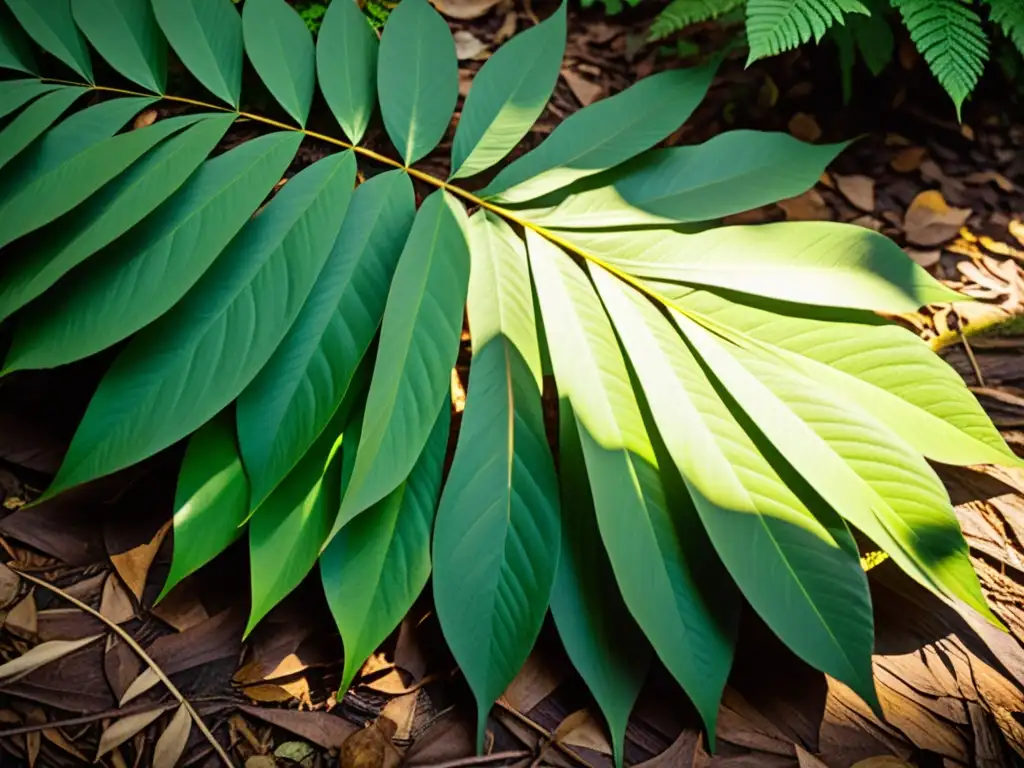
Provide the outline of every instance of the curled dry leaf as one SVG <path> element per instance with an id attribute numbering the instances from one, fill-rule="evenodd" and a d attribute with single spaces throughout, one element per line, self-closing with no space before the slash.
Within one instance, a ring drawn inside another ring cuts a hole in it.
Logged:
<path id="1" fill-rule="evenodd" d="M 169 724 L 159 738 L 155 746 L 153 756 L 152 768 L 173 768 L 179 761 L 186 747 L 192 727 L 192 722 L 189 714 L 184 704 L 179 706 Z"/>
<path id="2" fill-rule="evenodd" d="M 61 658 L 82 648 L 98 639 L 104 635 L 96 635 L 78 640 L 68 641 L 57 640 L 43 643 L 31 649 L 24 654 L 0 666 L 0 681 L 7 682 L 24 675 L 36 669 Z"/>
<path id="3" fill-rule="evenodd" d="M 109 752 L 130 739 L 145 728 L 159 717 L 163 710 L 161 707 L 155 709 L 123 717 L 115 722 L 101 734 L 96 757 L 96 761 Z"/>
<path id="4" fill-rule="evenodd" d="M 840 192 L 852 205 L 865 212 L 872 212 L 875 207 L 875 181 L 866 175 L 835 175 L 836 183 Z"/>
<path id="5" fill-rule="evenodd" d="M 917 195 L 912 202 L 904 219 L 904 228 L 908 241 L 915 245 L 926 246 L 939 245 L 954 238 L 973 212 L 969 209 L 950 207 L 940 191 L 928 190 Z"/>
<path id="6" fill-rule="evenodd" d="M 502 0 L 437 0 L 434 4 L 439 11 L 448 17 L 464 20 L 474 19 L 482 16 Z"/>

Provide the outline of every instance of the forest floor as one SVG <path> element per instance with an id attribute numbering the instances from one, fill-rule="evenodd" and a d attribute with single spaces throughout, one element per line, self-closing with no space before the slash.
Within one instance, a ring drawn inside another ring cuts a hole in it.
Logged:
<path id="1" fill-rule="evenodd" d="M 55 372 L 21 375 L 4 386 L 0 412 L 0 561 L 59 587 L 126 631 L 191 702 L 238 765 L 367 768 L 409 766 L 610 766 L 609 750 L 598 715 L 548 626 L 532 657 L 491 714 L 487 758 L 472 759 L 472 700 L 445 647 L 428 597 L 422 597 L 397 631 L 370 661 L 343 702 L 334 700 L 343 648 L 316 583 L 303 584 L 242 642 L 248 607 L 248 565 L 243 541 L 153 607 L 170 562 L 169 523 L 179 451 L 167 451 L 142 465 L 30 509 L 21 509 L 52 476 L 101 369 L 89 361 Z M 668 143 L 688 145 L 733 128 L 785 130 L 807 141 L 841 141 L 861 136 L 807 194 L 736 217 L 736 221 L 830 219 L 871 227 L 893 237 L 923 267 L 976 302 L 927 309 L 903 320 L 938 347 L 979 398 L 1014 449 L 1024 456 L 1024 111 L 996 82 L 985 84 L 960 123 L 918 59 L 901 49 L 899 64 L 881 80 L 856 82 L 853 106 L 843 107 L 834 52 L 824 49 L 811 56 L 793 54 L 744 70 L 742 56 L 727 60 L 703 106 Z M 710 758 L 694 712 L 665 670 L 653 671 L 627 731 L 626 763 L 653 768 L 704 766 L 843 768 L 876 756 L 867 766 L 1011 766 L 1024 759 L 1024 470 L 939 468 L 955 504 L 987 597 L 1010 631 L 1004 634 L 924 593 L 885 561 L 871 570 L 877 637 L 874 664 L 885 720 L 878 720 L 849 689 L 801 664 L 748 612 L 719 721 L 717 754 Z M 160 683 L 144 688 L 150 677 L 136 652 L 100 620 L 0 564 L 0 660 L 14 658 L 39 642 L 99 637 L 24 676 L 0 692 L 0 765 L 73 766 L 93 762 L 101 739 L 125 738 L 98 762 L 115 768 L 152 765 L 157 742 L 172 722 L 178 703 Z M 621 17 L 571 11 L 564 74 L 548 110 L 525 144 L 534 146 L 567 114 L 678 60 L 642 42 L 652 14 L 641 7 Z M 551 10 L 515 0 L 449 0 L 442 4 L 456 30 L 463 85 L 500 42 Z M 183 766 L 219 765 L 209 743 L 193 728 Z M 706 49 L 722 34 L 710 26 L 692 37 Z M 468 348 L 461 360 L 457 397 L 464 386 Z M 145 690 L 118 708 L 131 685 Z M 431 162 L 444 175 L 444 146 Z"/>

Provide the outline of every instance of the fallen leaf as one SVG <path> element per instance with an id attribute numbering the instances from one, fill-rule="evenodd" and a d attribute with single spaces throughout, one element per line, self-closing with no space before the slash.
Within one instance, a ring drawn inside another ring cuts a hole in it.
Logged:
<path id="1" fill-rule="evenodd" d="M 467 30 L 460 30 L 455 32 L 453 36 L 455 44 L 457 59 L 461 61 L 480 58 L 487 50 L 487 45 L 484 43 L 471 32 Z"/>
<path id="2" fill-rule="evenodd" d="M 396 643 L 394 654 L 395 665 L 410 675 L 416 683 L 426 675 L 428 666 L 423 650 L 420 646 L 417 630 L 417 624 L 408 615 L 401 623 Z"/>
<path id="3" fill-rule="evenodd" d="M 822 135 L 822 131 L 815 118 L 806 113 L 798 112 L 790 120 L 788 124 L 788 130 L 790 134 L 801 141 L 810 142 L 817 141 Z"/>
<path id="4" fill-rule="evenodd" d="M 426 731 L 418 736 L 406 752 L 406 760 L 410 765 L 427 765 L 462 758 L 474 751 L 475 747 L 474 737 L 472 728 L 461 715 L 453 710 L 449 710 L 446 714 L 440 715 L 428 727 Z"/>
<path id="5" fill-rule="evenodd" d="M 493 44 L 499 45 L 512 37 L 515 33 L 517 28 L 518 16 L 517 11 L 511 10 L 506 15 L 501 25 L 498 29 L 492 36 Z"/>
<path id="6" fill-rule="evenodd" d="M 974 129 L 964 122 L 960 127 L 960 131 L 962 136 L 970 141 L 975 141 L 976 137 Z"/>
<path id="7" fill-rule="evenodd" d="M 5 564 L 0 564 L 0 609 L 5 609 L 14 602 L 18 595 L 20 590 L 20 578 L 9 568 Z"/>
<path id="8" fill-rule="evenodd" d="M 244 687 L 240 690 L 246 697 L 254 701 L 262 703 L 282 703 L 290 701 L 295 697 L 286 689 L 279 685 L 267 683 L 262 683 Z"/>
<path id="9" fill-rule="evenodd" d="M 264 755 L 257 755 L 248 758 L 245 763 L 245 768 L 277 768 L 277 762 L 272 756 Z"/>
<path id="10" fill-rule="evenodd" d="M 180 584 L 157 605 L 150 608 L 149 612 L 179 632 L 183 632 L 202 623 L 210 618 L 206 609 L 196 592 L 186 584 Z"/>
<path id="11" fill-rule="evenodd" d="M 406 740 L 410 739 L 415 718 L 420 691 L 418 690 L 411 693 L 396 697 L 390 700 L 381 711 L 381 715 L 385 717 L 396 725 L 396 731 L 394 737 L 399 740 Z"/>
<path id="12" fill-rule="evenodd" d="M 123 697 L 140 674 L 142 667 L 142 663 L 137 654 L 119 637 L 110 634 L 107 639 L 104 657 L 104 670 L 107 681 L 115 697 L 119 699 Z"/>
<path id="13" fill-rule="evenodd" d="M 67 740 L 59 730 L 51 728 L 42 731 L 42 737 L 60 749 L 78 760 L 82 763 L 88 763 L 88 759 Z"/>
<path id="14" fill-rule="evenodd" d="M 434 0 L 435 8 L 448 17 L 464 20 L 474 19 L 483 15 L 502 0 Z"/>
<path id="15" fill-rule="evenodd" d="M 978 238 L 980 244 L 985 250 L 997 255 L 1024 261 L 1024 252 L 1002 242 L 998 241 L 986 236 L 982 236 Z"/>
<path id="16" fill-rule="evenodd" d="M 402 755 L 394 746 L 384 728 L 394 729 L 394 723 L 384 718 L 379 718 L 373 724 L 351 735 L 341 747 L 340 768 L 396 768 L 402 763 Z"/>
<path id="17" fill-rule="evenodd" d="M 157 719 L 162 714 L 163 708 L 156 709 L 126 716 L 116 721 L 101 734 L 95 760 L 98 762 L 101 757 L 133 737 Z"/>
<path id="18" fill-rule="evenodd" d="M 972 210 L 950 207 L 940 191 L 928 190 L 916 196 L 909 207 L 904 219 L 904 228 L 908 241 L 916 245 L 933 246 L 941 244 L 954 238 L 971 215 Z"/>
<path id="19" fill-rule="evenodd" d="M 192 720 L 184 704 L 179 706 L 169 724 L 156 742 L 153 755 L 152 768 L 174 768 L 180 759 L 187 745 L 192 725 Z"/>
<path id="20" fill-rule="evenodd" d="M 565 670 L 553 664 L 539 652 L 534 651 L 528 656 L 527 660 L 506 690 L 502 697 L 507 704 L 518 712 L 526 714 L 558 688 L 566 678 Z"/>
<path id="21" fill-rule="evenodd" d="M 246 714 L 286 730 L 310 742 L 326 749 L 336 749 L 341 747 L 351 735 L 359 730 L 358 726 L 352 724 L 338 716 L 324 712 L 301 712 L 296 710 L 278 709 L 243 705 L 238 708 Z"/>
<path id="22" fill-rule="evenodd" d="M 588 106 L 598 99 L 603 94 L 603 85 L 592 82 L 569 68 L 564 68 L 560 73 L 582 106 Z"/>
<path id="23" fill-rule="evenodd" d="M 701 739 L 700 733 L 694 730 L 684 729 L 670 747 L 660 754 L 634 767 L 637 768 L 688 768 L 694 764 L 697 750 Z"/>
<path id="24" fill-rule="evenodd" d="M 921 250 L 909 248 L 903 249 L 913 261 L 925 269 L 935 265 L 939 261 L 942 251 L 937 249 L 935 250 Z"/>
<path id="25" fill-rule="evenodd" d="M 29 767 L 34 768 L 40 752 L 42 735 L 40 731 L 34 731 L 29 733 L 25 734 L 26 742 L 26 749 Z M 47 719 L 45 711 L 38 707 L 30 707 L 27 713 L 26 722 L 32 725 L 41 725 L 47 723 Z"/>
<path id="26" fill-rule="evenodd" d="M 816 189 L 812 188 L 798 196 L 780 201 L 776 204 L 785 212 L 786 220 L 797 221 L 831 220 L 834 215 L 822 196 Z"/>
<path id="27" fill-rule="evenodd" d="M 850 224 L 873 230 L 877 232 L 882 230 L 883 222 L 873 216 L 865 214 L 854 219 L 849 222 Z"/>
<path id="28" fill-rule="evenodd" d="M 131 619 L 135 616 L 135 612 L 132 600 L 120 579 L 115 573 L 110 573 L 104 583 L 101 596 L 100 607 L 100 613 L 115 624 L 120 624 Z"/>
<path id="29" fill-rule="evenodd" d="M 38 631 L 38 615 L 33 591 L 31 591 L 8 612 L 3 624 L 4 628 L 12 634 L 24 640 L 32 640 L 36 638 Z"/>
<path id="30" fill-rule="evenodd" d="M 806 750 L 798 744 L 794 744 L 796 754 L 798 762 L 799 768 L 829 768 L 824 762 Z"/>
<path id="31" fill-rule="evenodd" d="M 865 212 L 873 212 L 875 207 L 875 181 L 869 177 L 864 175 L 834 175 L 840 193 L 854 206 Z"/>
<path id="32" fill-rule="evenodd" d="M 975 185 L 980 185 L 989 183 L 993 183 L 1003 191 L 1009 193 L 1016 191 L 1016 185 L 1002 174 L 992 170 L 976 172 L 970 174 L 963 179 L 966 184 Z"/>
<path id="33" fill-rule="evenodd" d="M 1018 219 L 1016 219 L 1011 221 L 1008 227 L 1008 231 L 1024 246 L 1024 222 Z"/>
<path id="34" fill-rule="evenodd" d="M 913 766 L 897 757 L 889 755 L 873 757 L 858 762 L 850 768 L 913 768 Z"/>
<path id="35" fill-rule="evenodd" d="M 110 555 L 110 559 L 121 578 L 137 600 L 141 601 L 149 570 L 160 546 L 170 527 L 171 520 L 162 525 L 150 541 L 125 552 Z"/>
<path id="36" fill-rule="evenodd" d="M 612 748 L 605 732 L 603 725 L 597 720 L 589 709 L 582 709 L 567 716 L 557 728 L 552 736 L 552 740 L 559 743 L 589 749 L 607 755 L 612 755 Z"/>
<path id="37" fill-rule="evenodd" d="M 123 694 L 119 701 L 119 706 L 123 706 L 146 691 L 150 689 L 161 681 L 155 671 L 151 668 L 147 667 L 135 679 Z"/>
<path id="38" fill-rule="evenodd" d="M 902 173 L 916 172 L 927 157 L 927 148 L 918 146 L 912 146 L 905 148 L 895 155 L 890 162 L 890 167 L 895 171 Z"/>
<path id="39" fill-rule="evenodd" d="M 138 129 L 150 126 L 157 120 L 158 112 L 154 109 L 147 109 L 136 117 L 133 123 L 133 128 Z"/>

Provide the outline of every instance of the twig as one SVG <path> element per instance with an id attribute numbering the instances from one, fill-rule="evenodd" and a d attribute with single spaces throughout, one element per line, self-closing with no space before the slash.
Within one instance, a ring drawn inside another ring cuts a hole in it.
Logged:
<path id="1" fill-rule="evenodd" d="M 122 708 L 111 709 L 88 715 L 62 720 L 31 724 L 8 729 L 0 730 L 0 739 L 16 736 L 43 730 L 67 728 L 79 725 L 88 725 L 104 719 L 119 717 L 157 710 L 164 711 L 175 708 L 179 705 L 175 703 L 156 704 L 140 703 Z"/>
<path id="2" fill-rule="evenodd" d="M 971 345 L 966 335 L 961 329 L 961 339 L 962 343 L 975 375 L 979 386 L 986 387 L 986 383 L 983 375 Z"/>
<path id="3" fill-rule="evenodd" d="M 414 764 L 409 768 L 466 768 L 528 757 L 533 754 L 528 749 L 495 753 L 489 755 L 475 756 L 447 761 L 442 763 L 420 764 Z"/>
<path id="4" fill-rule="evenodd" d="M 593 768 L 589 762 L 566 745 L 556 740 L 552 740 L 552 734 L 543 727 L 505 703 L 500 699 L 495 703 L 501 710 L 511 715 L 525 725 L 538 733 L 548 740 L 561 752 L 585 768 Z"/>
<path id="5" fill-rule="evenodd" d="M 231 760 L 190 703 L 144 650 L 129 633 L 98 611 L 52 584 L 19 570 L 12 569 L 21 577 L 56 594 L 105 624 L 123 640 L 152 670 L 169 691 L 186 710 L 199 730 L 209 742 L 214 750 L 227 768 L 235 768 Z"/>

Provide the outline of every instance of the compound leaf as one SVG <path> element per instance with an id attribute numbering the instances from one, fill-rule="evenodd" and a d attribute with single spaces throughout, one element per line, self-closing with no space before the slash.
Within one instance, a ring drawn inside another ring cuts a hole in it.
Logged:
<path id="1" fill-rule="evenodd" d="M 216 414 L 241 392 L 266 362 L 297 315 L 335 241 L 354 185 L 355 161 L 350 152 L 328 157 L 299 172 L 243 230 L 176 307 L 133 339 L 100 383 L 48 494 L 131 465 L 181 439 Z"/>
<path id="2" fill-rule="evenodd" d="M 38 75 L 38 66 L 29 39 L 12 15 L 6 5 L 0 4 L 0 68 L 19 71 L 27 74 Z"/>
<path id="3" fill-rule="evenodd" d="M 316 63 L 320 88 L 334 116 L 352 143 L 358 144 L 364 135 L 377 101 L 377 65 L 379 40 L 359 7 L 355 2 L 337 2 L 328 7 L 319 32 L 316 45 Z"/>
<path id="4" fill-rule="evenodd" d="M 602 540 L 625 603 L 668 669 L 693 701 L 713 742 L 719 704 L 732 661 L 739 602 L 727 579 L 716 578 L 712 548 L 701 544 L 701 528 L 679 506 L 669 507 L 656 456 L 615 333 L 588 277 L 563 251 L 529 231 L 528 246 L 559 395 L 574 411 Z"/>
<path id="5" fill-rule="evenodd" d="M 15 116 L 0 132 L 0 169 L 17 156 L 34 140 L 45 131 L 79 98 L 88 90 L 84 88 L 64 87 L 41 95 Z"/>
<path id="6" fill-rule="evenodd" d="M 541 365 L 525 246 L 507 225 L 481 211 L 471 219 L 472 265 L 468 308 L 473 347 L 468 394 L 459 440 L 440 504 L 434 539 L 434 594 L 439 620 L 447 642 L 476 697 L 478 711 L 477 750 L 483 749 L 487 713 L 518 672 L 533 647 L 546 614 L 557 562 L 560 531 L 557 480 L 545 433 L 541 393 Z"/>
<path id="7" fill-rule="evenodd" d="M 429 153 L 440 141 L 447 129 L 458 98 L 458 65 L 453 38 L 447 24 L 426 0 L 406 0 L 390 14 L 380 42 L 377 82 L 382 116 L 387 132 L 406 164 L 411 165 Z"/>
<path id="8" fill-rule="evenodd" d="M 750 48 L 748 64 L 765 57 L 772 56 L 797 47 L 813 38 L 819 43 L 833 22 L 844 23 L 843 13 L 870 14 L 869 10 L 857 0 L 747 0 L 747 32 Z"/>
<path id="9" fill-rule="evenodd" d="M 164 586 L 157 601 L 162 600 L 177 584 L 221 553 L 242 534 L 240 525 L 247 514 L 249 488 L 236 443 L 233 421 L 228 413 L 222 413 L 200 428 L 189 440 L 179 474 L 174 503 L 172 563 Z"/>
<path id="10" fill-rule="evenodd" d="M 349 521 L 390 493 L 409 475 L 428 438 L 441 404 L 448 395 L 451 369 L 457 357 L 469 277 L 470 263 L 466 214 L 460 203 L 441 189 L 428 197 L 419 209 L 395 272 L 384 312 L 378 348 L 353 473 L 332 533 L 332 537 Z"/>
<path id="11" fill-rule="evenodd" d="M 540 146 L 508 165 L 478 194 L 504 202 L 524 202 L 544 195 L 580 179 L 611 168 L 654 146 L 678 128 L 688 117 L 707 91 L 716 67 L 709 65 L 694 69 L 678 69 L 649 76 L 618 94 L 585 107 L 564 120 Z"/>
<path id="12" fill-rule="evenodd" d="M 33 79 L 19 79 L 15 80 L 0 81 L 0 118 L 5 117 L 32 100 L 52 91 L 63 90 L 64 86 L 51 83 L 46 83 Z"/>
<path id="13" fill-rule="evenodd" d="M 330 420 L 350 387 L 357 369 L 379 327 L 392 277 L 415 216 L 414 191 L 407 175 L 398 170 L 374 176 L 355 191 L 338 238 L 298 317 L 269 361 L 238 399 L 239 440 L 253 489 L 252 508 L 256 507 L 304 454 Z"/>
<path id="14" fill-rule="evenodd" d="M 423 450 L 409 477 L 387 496 L 341 530 L 320 556 L 320 569 L 325 596 L 344 643 L 344 667 L 338 697 L 342 697 L 370 654 L 388 637 L 425 587 L 431 569 L 430 542 L 450 427 L 450 406 L 445 402 Z M 346 431 L 347 444 L 353 451 L 358 439 L 358 429 L 354 423 Z M 343 454 L 343 464 L 348 463 L 348 456 Z"/>
<path id="15" fill-rule="evenodd" d="M 46 51 L 59 59 L 89 82 L 93 81 L 93 73 L 87 45 L 75 24 L 71 8 L 71 0 L 6 0 L 7 5 L 24 31 Z"/>
<path id="16" fill-rule="evenodd" d="M 475 76 L 459 120 L 452 146 L 452 178 L 471 176 L 494 165 L 518 144 L 544 110 L 559 76 L 566 38 L 566 6 L 563 2 L 551 17 L 510 40 L 489 59 Z"/>
<path id="17" fill-rule="evenodd" d="M 0 270 L 0 319 L 4 319 L 55 284 L 63 275 L 134 226 L 179 188 L 207 157 L 234 121 L 235 115 L 207 115 L 196 124 L 159 144 L 122 174 L 61 220 L 60 224 L 43 230 L 30 248 L 20 249 Z M 75 115 L 56 129 L 71 121 Z"/>
<path id="18" fill-rule="evenodd" d="M 71 0 L 71 8 L 75 22 L 103 58 L 122 75 L 155 93 L 163 93 L 166 86 L 167 64 L 166 42 L 157 23 L 149 0 Z"/>
<path id="19" fill-rule="evenodd" d="M 165 313 L 191 288 L 257 208 L 292 160 L 303 136 L 292 132 L 280 132 L 251 140 L 205 163 L 195 175 L 125 238 L 120 238 L 106 251 L 83 266 L 75 281 L 66 281 L 55 290 L 53 304 L 29 307 L 18 327 L 6 364 L 6 370 L 52 367 L 86 357 L 120 341 Z"/>
<path id="20" fill-rule="evenodd" d="M 243 7 L 242 21 L 245 50 L 260 78 L 277 101 L 300 126 L 305 127 L 315 87 L 315 53 L 311 33 L 296 11 L 283 0 L 248 0 Z"/>
<path id="21" fill-rule="evenodd" d="M 210 92 L 233 107 L 238 108 L 240 104 L 241 81 L 243 64 L 243 40 L 242 21 L 230 0 L 151 0 L 156 18 L 165 36 L 183 64 Z"/>

